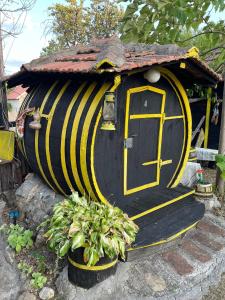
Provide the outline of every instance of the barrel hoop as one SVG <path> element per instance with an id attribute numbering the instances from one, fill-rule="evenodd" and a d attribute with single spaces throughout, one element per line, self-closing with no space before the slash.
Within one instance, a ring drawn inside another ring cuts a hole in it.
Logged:
<path id="1" fill-rule="evenodd" d="M 92 122 L 94 114 L 103 96 L 109 87 L 110 87 L 111 83 L 104 83 L 94 98 L 91 104 L 85 119 L 81 136 L 80 151 L 81 172 L 81 173 L 87 190 L 91 197 L 97 200 L 97 198 L 94 193 L 89 179 L 87 167 L 87 159 L 86 155 L 87 151 L 87 143 L 89 132 L 90 126 Z"/>
<path id="2" fill-rule="evenodd" d="M 80 193 L 84 194 L 85 190 L 83 186 L 79 177 L 76 156 L 77 158 L 76 151 L 77 135 L 80 119 L 89 98 L 95 88 L 97 84 L 97 82 L 93 82 L 88 88 L 81 100 L 78 108 L 75 115 L 72 128 L 70 144 L 70 158 L 72 169 L 73 176 L 77 187 L 79 189 Z"/>
<path id="3" fill-rule="evenodd" d="M 63 125 L 61 139 L 61 164 L 64 176 L 68 186 L 72 192 L 73 188 L 73 186 L 69 177 L 68 170 L 67 172 L 66 159 L 65 149 L 66 145 L 66 134 L 69 120 L 71 113 L 72 110 L 77 100 L 84 88 L 86 84 L 87 83 L 83 83 L 78 89 L 75 93 L 67 109 Z"/>
<path id="4" fill-rule="evenodd" d="M 33 88 L 30 94 L 27 94 L 27 95 L 23 101 L 19 110 L 19 113 L 21 113 L 27 104 L 27 102 L 29 98 L 32 94 L 34 92 L 35 88 Z M 25 156 L 24 151 L 24 138 L 22 139 L 17 139 L 17 142 L 20 150 L 23 155 Z"/>
<path id="5" fill-rule="evenodd" d="M 38 166 L 38 167 L 43 178 L 50 187 L 55 191 L 55 189 L 50 183 L 44 173 L 40 159 L 39 152 L 39 130 L 36 130 L 35 133 L 35 154 Z M 46 94 L 41 105 L 40 110 L 40 114 L 42 114 L 46 103 L 47 103 L 49 97 L 51 93 L 58 83 L 58 81 L 55 81 L 50 88 Z"/>
<path id="6" fill-rule="evenodd" d="M 182 149 L 179 161 L 172 177 L 170 181 L 167 186 L 168 187 L 170 187 L 179 169 L 182 162 L 182 160 L 185 148 L 186 132 L 186 119 L 184 116 L 183 120 L 184 130 L 183 142 Z M 180 105 L 182 110 L 182 113 L 185 117 L 185 112 L 184 112 L 182 100 L 181 101 L 180 95 L 177 90 L 177 89 L 174 85 L 172 81 L 171 81 L 169 77 L 168 78 L 165 74 L 161 75 L 169 82 L 176 94 L 179 100 Z"/>
<path id="7" fill-rule="evenodd" d="M 96 177 L 94 163 L 94 159 L 95 145 L 97 130 L 100 120 L 102 114 L 102 110 L 101 108 L 97 116 L 96 121 L 94 128 L 91 144 L 91 173 L 94 186 L 94 187 L 99 198 L 102 202 L 108 205 L 111 205 L 104 196 L 101 192 L 99 187 L 98 184 Z M 110 91 L 115 92 L 115 91 L 121 83 L 121 77 L 120 75 L 116 75 L 114 79 L 114 84 L 111 88 Z"/>
<path id="8" fill-rule="evenodd" d="M 34 92 L 29 99 L 25 105 L 26 105 L 28 108 L 30 104 L 37 92 L 40 86 L 40 83 L 39 85 L 34 91 Z M 22 144 L 24 156 L 27 160 L 29 162 L 26 152 L 26 149 L 24 139 L 24 135 L 22 139 Z"/>
<path id="9" fill-rule="evenodd" d="M 55 176 L 52 165 L 51 161 L 50 146 L 50 133 L 52 121 L 55 111 L 56 107 L 61 99 L 68 86 L 70 85 L 71 81 L 72 80 L 68 80 L 63 86 L 59 93 L 58 94 L 53 104 L 49 113 L 49 117 L 50 116 L 47 123 L 45 139 L 45 145 L 47 162 L 48 168 L 51 175 L 52 179 L 54 182 L 59 191 L 63 194 L 66 195 L 64 191 L 60 185 L 59 184 Z"/>
<path id="10" fill-rule="evenodd" d="M 68 256 L 68 259 L 71 264 L 75 267 L 79 269 L 90 271 L 100 271 L 105 270 L 112 267 L 117 263 L 118 259 L 115 260 L 110 263 L 103 265 L 93 266 L 89 266 L 81 264 L 78 263 L 73 260 Z"/>
<path id="11" fill-rule="evenodd" d="M 191 113 L 189 101 L 186 93 L 182 85 L 175 75 L 171 72 L 168 70 L 163 68 L 159 68 L 163 75 L 168 81 L 171 85 L 176 93 L 181 104 L 182 112 L 183 115 L 186 115 L 186 121 L 184 117 L 184 130 L 185 134 L 184 137 L 184 141 L 182 149 L 182 153 L 178 165 L 170 182 L 167 187 L 175 187 L 180 181 L 187 162 L 188 161 L 190 146 L 191 148 L 192 123 Z M 174 182 L 173 181 L 176 174 L 179 169 L 180 169 L 179 173 L 176 178 Z M 179 95 L 179 93 L 180 93 L 182 97 L 182 101 Z M 187 142 L 185 143 L 186 138 Z M 183 160 L 182 162 L 182 158 L 183 156 Z"/>

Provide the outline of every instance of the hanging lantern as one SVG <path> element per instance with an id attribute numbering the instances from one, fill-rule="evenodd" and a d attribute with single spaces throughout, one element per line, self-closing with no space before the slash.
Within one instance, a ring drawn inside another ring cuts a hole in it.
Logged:
<path id="1" fill-rule="evenodd" d="M 102 120 L 103 118 L 101 129 L 106 130 L 115 130 L 116 116 L 116 108 L 115 93 L 113 92 L 108 91 L 105 93 L 105 97 L 103 105 L 102 114 Z"/>

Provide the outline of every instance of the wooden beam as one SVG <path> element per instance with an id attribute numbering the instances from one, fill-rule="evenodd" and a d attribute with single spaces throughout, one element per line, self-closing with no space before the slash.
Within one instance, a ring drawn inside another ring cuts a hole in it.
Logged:
<path id="1" fill-rule="evenodd" d="M 225 155 L 225 85 L 224 83 L 223 96 L 222 108 L 221 119 L 220 133 L 219 142 L 219 146 L 218 153 L 221 154 Z M 216 184 L 219 194 L 224 197 L 224 180 L 220 177 L 221 173 L 218 167 L 217 170 Z M 225 74 L 224 76 L 224 82 L 225 80 Z"/>

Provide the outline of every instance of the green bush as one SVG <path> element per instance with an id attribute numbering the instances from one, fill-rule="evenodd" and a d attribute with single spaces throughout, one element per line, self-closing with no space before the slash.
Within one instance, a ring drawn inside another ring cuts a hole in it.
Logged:
<path id="1" fill-rule="evenodd" d="M 3 230 L 7 236 L 7 241 L 11 248 L 12 248 L 18 253 L 22 251 L 22 250 L 26 248 L 27 249 L 31 248 L 33 245 L 33 239 L 32 241 L 33 232 L 30 230 L 26 229 L 23 227 L 19 225 L 9 224 L 11 225 L 5 225 L 1 227 L 1 230 Z"/>
<path id="2" fill-rule="evenodd" d="M 134 241 L 139 227 L 125 214 L 117 207 L 110 206 L 94 201 L 88 200 L 84 197 L 79 197 L 78 193 L 74 192 L 70 198 L 66 199 L 62 202 L 55 205 L 52 216 L 40 225 L 49 228 L 45 234 L 49 247 L 54 250 L 59 257 L 64 257 L 68 252 L 70 248 L 73 251 L 80 247 L 84 247 L 84 262 L 91 266 L 96 264 L 100 258 L 106 256 L 112 259 L 119 255 L 125 260 L 125 248 Z"/>

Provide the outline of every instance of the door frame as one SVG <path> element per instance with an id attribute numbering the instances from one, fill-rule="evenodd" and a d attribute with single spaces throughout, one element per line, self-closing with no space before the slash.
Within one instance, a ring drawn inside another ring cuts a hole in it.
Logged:
<path id="1" fill-rule="evenodd" d="M 127 90 L 126 104 L 125 121 L 124 137 L 125 141 L 128 137 L 129 131 L 129 121 L 133 119 L 142 119 L 155 118 L 159 118 L 159 130 L 158 139 L 157 156 L 157 160 L 148 162 L 144 162 L 144 165 L 157 164 L 157 168 L 156 181 L 152 182 L 133 188 L 129 189 L 127 188 L 128 168 L 128 149 L 124 147 L 124 195 L 128 195 L 137 192 L 154 186 L 159 185 L 160 180 L 161 156 L 161 146 L 162 142 L 163 126 L 165 117 L 164 108 L 165 110 L 166 91 L 149 85 L 147 86 L 143 86 L 132 88 Z M 157 114 L 136 114 L 130 115 L 130 108 L 131 94 L 143 92 L 145 91 L 150 91 L 162 95 L 161 111 Z"/>

